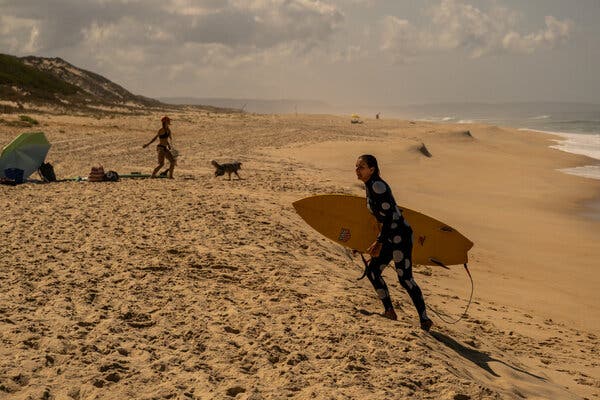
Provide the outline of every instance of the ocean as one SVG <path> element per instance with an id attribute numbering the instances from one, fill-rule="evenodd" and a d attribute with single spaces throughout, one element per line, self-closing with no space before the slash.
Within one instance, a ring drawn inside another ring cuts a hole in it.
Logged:
<path id="1" fill-rule="evenodd" d="M 455 123 L 481 123 L 518 128 L 525 132 L 529 130 L 551 133 L 561 137 L 550 147 L 566 152 L 588 156 L 593 159 L 588 165 L 560 170 L 567 173 L 600 180 L 600 105 L 576 104 L 566 103 L 561 107 L 560 103 L 550 103 L 544 108 L 544 103 L 526 104 L 521 105 L 501 106 L 496 110 L 490 105 L 470 109 L 466 107 L 454 107 L 451 113 L 439 113 L 439 108 L 435 114 L 423 115 L 424 108 L 421 110 L 419 119 L 431 121 Z"/>
<path id="2" fill-rule="evenodd" d="M 600 104 L 553 102 L 526 102 L 514 103 L 446 103 L 396 106 L 360 107 L 354 108 L 366 115 L 374 116 L 379 112 L 383 118 L 387 117 L 449 123 L 478 123 L 516 128 L 522 131 L 525 136 L 531 130 L 553 134 L 558 137 L 550 147 L 570 153 L 589 156 L 588 163 L 574 168 L 560 169 L 561 172 L 584 177 L 590 180 L 600 180 Z M 600 221 L 600 198 L 588 201 L 584 215 L 591 219 Z"/>

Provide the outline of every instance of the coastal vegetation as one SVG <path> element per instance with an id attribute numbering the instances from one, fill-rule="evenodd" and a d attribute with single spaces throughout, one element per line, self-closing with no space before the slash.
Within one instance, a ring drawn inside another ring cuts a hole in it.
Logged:
<path id="1" fill-rule="evenodd" d="M 68 95 L 72 95 L 77 93 L 79 89 L 75 86 L 49 73 L 29 66 L 25 64 L 18 58 L 14 56 L 4 54 L 0 54 L 0 94 L 2 98 L 10 97 L 11 92 L 15 93 L 13 87 L 17 87 L 21 91 L 29 92 L 30 96 L 42 99 L 53 99 L 56 94 Z"/>

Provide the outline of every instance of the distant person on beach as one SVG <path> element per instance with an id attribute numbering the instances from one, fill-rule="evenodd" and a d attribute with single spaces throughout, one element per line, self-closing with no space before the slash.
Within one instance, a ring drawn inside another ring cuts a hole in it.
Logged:
<path id="1" fill-rule="evenodd" d="M 410 296 L 419 316 L 421 328 L 428 332 L 433 323 L 427 315 L 423 295 L 412 274 L 412 229 L 408 223 L 403 217 L 402 210 L 398 208 L 389 185 L 381 178 L 377 160 L 373 155 L 366 154 L 359 157 L 356 163 L 356 170 L 357 178 L 365 184 L 368 209 L 382 225 L 381 230 L 376 240 L 366 251 L 372 256 L 367 268 L 366 275 L 375 289 L 384 306 L 383 316 L 393 320 L 397 318 L 387 286 L 382 276 L 383 269 L 393 260 L 400 283 Z"/>
<path id="2" fill-rule="evenodd" d="M 157 174 L 163 166 L 165 158 L 169 161 L 168 178 L 172 179 L 174 168 L 176 163 L 175 158 L 172 153 L 172 134 L 169 126 L 171 121 L 168 116 L 165 116 L 161 119 L 162 127 L 152 139 L 151 141 L 143 145 L 143 148 L 145 148 L 154 142 L 158 137 L 159 143 L 157 146 L 158 166 L 153 171 L 151 177 L 155 178 Z"/>
<path id="3" fill-rule="evenodd" d="M 380 117 L 380 113 L 377 113 L 376 115 L 376 119 L 379 119 Z"/>

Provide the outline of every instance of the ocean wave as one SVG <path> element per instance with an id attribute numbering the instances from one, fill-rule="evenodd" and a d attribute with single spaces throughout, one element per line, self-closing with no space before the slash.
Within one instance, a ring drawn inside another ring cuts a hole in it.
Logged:
<path id="1" fill-rule="evenodd" d="M 549 147 L 562 151 L 574 154 L 586 156 L 596 160 L 600 161 L 600 134 L 583 134 L 559 132 L 545 131 L 523 128 L 519 131 L 530 131 L 551 134 L 561 137 L 553 140 L 557 143 Z M 595 179 L 600 179 L 600 165 L 587 165 L 585 166 L 562 169 L 559 171 L 575 175 Z"/>
<path id="2" fill-rule="evenodd" d="M 445 116 L 447 117 L 434 117 L 433 116 L 429 117 L 417 118 L 418 121 L 431 122 L 446 122 L 451 121 L 455 119 L 455 117 Z"/>
<path id="3" fill-rule="evenodd" d="M 529 119 L 537 120 L 548 119 L 552 117 L 549 115 L 540 115 L 538 116 L 532 117 Z"/>
<path id="4" fill-rule="evenodd" d="M 559 120 L 555 121 L 558 123 L 571 124 L 585 124 L 596 123 L 600 122 L 600 120 L 598 119 L 561 119 L 563 120 Z"/>
<path id="5" fill-rule="evenodd" d="M 563 138 L 555 140 L 557 144 L 549 147 L 575 154 L 584 155 L 595 159 L 600 160 L 600 134 L 584 134 L 562 133 L 558 135 Z"/>
<path id="6" fill-rule="evenodd" d="M 600 180 L 600 165 L 591 165 L 587 166 L 561 169 L 559 171 L 570 174 L 584 177 L 594 179 Z"/>

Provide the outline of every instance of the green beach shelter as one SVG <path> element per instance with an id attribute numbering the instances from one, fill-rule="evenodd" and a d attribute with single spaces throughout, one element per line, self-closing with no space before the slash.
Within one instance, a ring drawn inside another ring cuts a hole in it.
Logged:
<path id="1" fill-rule="evenodd" d="M 32 132 L 30 133 L 24 133 L 15 138 L 11 143 L 4 147 L 0 156 L 0 177 L 6 177 L 5 170 L 18 169 L 23 171 L 23 179 L 26 179 L 41 166 L 51 146 L 43 132 Z"/>

